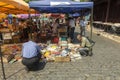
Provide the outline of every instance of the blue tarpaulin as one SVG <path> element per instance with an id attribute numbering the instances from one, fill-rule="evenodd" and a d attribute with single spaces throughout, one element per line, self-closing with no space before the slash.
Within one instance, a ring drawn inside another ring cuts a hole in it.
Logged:
<path id="1" fill-rule="evenodd" d="M 93 8 L 93 2 L 79 2 L 68 0 L 40 0 L 38 1 L 30 1 L 29 4 L 30 7 L 35 9 L 41 12 L 42 13 L 71 13 L 80 12 L 82 10 L 89 9 Z"/>

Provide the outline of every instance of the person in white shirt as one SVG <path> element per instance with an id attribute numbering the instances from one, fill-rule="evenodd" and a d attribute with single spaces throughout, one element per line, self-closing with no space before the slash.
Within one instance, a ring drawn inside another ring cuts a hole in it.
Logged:
<path id="1" fill-rule="evenodd" d="M 54 23 L 53 22 L 53 26 L 52 30 L 54 34 L 58 33 L 58 30 L 57 32 L 59 25 L 59 19 L 56 19 Z"/>
<path id="2" fill-rule="evenodd" d="M 86 32 L 85 34 L 85 30 L 86 24 L 85 17 L 82 17 L 81 21 L 80 19 L 80 27 L 81 33 L 80 31 L 81 35 L 85 36 Z"/>

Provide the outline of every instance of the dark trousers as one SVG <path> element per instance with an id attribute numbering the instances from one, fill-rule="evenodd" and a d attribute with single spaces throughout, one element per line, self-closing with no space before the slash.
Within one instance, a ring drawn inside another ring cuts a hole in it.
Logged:
<path id="1" fill-rule="evenodd" d="M 82 25 L 80 34 L 84 36 L 85 36 L 85 26 L 83 26 Z"/>
<path id="2" fill-rule="evenodd" d="M 72 27 L 70 30 L 70 37 L 73 41 L 74 37 L 74 33 L 75 27 Z"/>
<path id="3" fill-rule="evenodd" d="M 22 63 L 22 64 L 26 66 L 28 69 L 29 70 L 31 71 L 38 70 L 39 62 L 41 58 L 41 54 L 38 55 L 38 56 L 30 58 L 24 58 L 23 56 Z"/>
<path id="4" fill-rule="evenodd" d="M 79 51 L 82 56 L 88 56 L 89 48 L 87 47 L 83 48 L 79 48 Z"/>

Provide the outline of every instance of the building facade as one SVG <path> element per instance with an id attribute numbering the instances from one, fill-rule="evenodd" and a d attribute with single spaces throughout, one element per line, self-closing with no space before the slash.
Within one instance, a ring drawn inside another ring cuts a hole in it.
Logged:
<path id="1" fill-rule="evenodd" d="M 120 0 L 94 0 L 94 20 L 97 21 L 110 22 L 116 23 L 120 23 Z"/>

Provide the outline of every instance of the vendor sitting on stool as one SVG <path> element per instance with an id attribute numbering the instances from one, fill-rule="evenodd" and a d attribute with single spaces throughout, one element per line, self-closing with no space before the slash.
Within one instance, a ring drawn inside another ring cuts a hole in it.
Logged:
<path id="1" fill-rule="evenodd" d="M 80 54 L 83 56 L 88 56 L 89 54 L 89 50 L 91 46 L 91 44 L 87 38 L 79 34 L 78 33 L 77 38 L 80 42 L 79 51 L 80 49 Z"/>
<path id="2" fill-rule="evenodd" d="M 27 42 L 24 43 L 22 47 L 22 58 L 23 56 L 22 62 L 24 66 L 25 64 L 26 68 L 24 68 L 28 71 L 33 71 L 38 70 L 39 60 L 40 62 L 41 56 L 40 52 L 41 48 L 37 45 L 37 43 L 32 40 L 28 40 L 27 38 Z"/>

